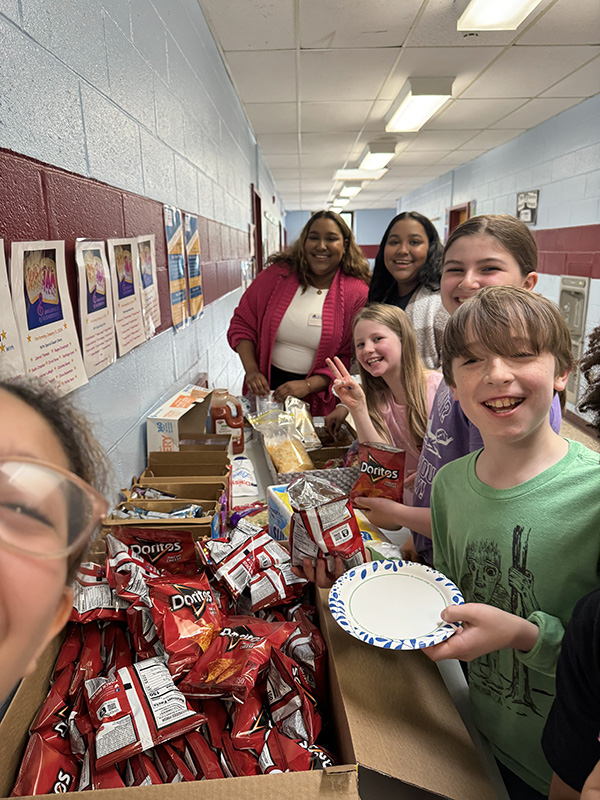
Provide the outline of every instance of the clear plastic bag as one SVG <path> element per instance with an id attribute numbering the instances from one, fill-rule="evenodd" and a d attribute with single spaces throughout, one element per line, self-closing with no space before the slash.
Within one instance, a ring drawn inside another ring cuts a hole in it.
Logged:
<path id="1" fill-rule="evenodd" d="M 259 415 L 252 415 L 247 419 L 251 425 L 263 435 L 265 447 L 279 473 L 303 471 L 314 469 L 314 465 L 307 452 L 300 435 L 296 429 L 293 414 L 286 412 L 273 410 Z"/>
<path id="2" fill-rule="evenodd" d="M 300 435 L 307 451 L 320 448 L 322 444 L 316 432 L 309 409 L 309 405 L 303 401 L 297 398 L 289 396 L 285 401 L 285 410 L 293 415 L 296 429 Z"/>

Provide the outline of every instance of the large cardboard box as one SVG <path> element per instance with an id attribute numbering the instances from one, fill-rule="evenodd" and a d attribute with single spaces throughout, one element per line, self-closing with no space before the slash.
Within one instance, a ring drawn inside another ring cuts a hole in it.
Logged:
<path id="1" fill-rule="evenodd" d="M 207 390 L 193 384 L 188 384 L 175 395 L 162 403 L 147 416 L 147 451 L 179 451 L 179 440 L 191 434 L 204 434 L 206 430 L 206 422 L 211 393 Z"/>
<path id="2" fill-rule="evenodd" d="M 204 464 L 225 465 L 229 463 L 229 457 L 226 449 L 211 449 L 199 445 L 191 449 L 182 450 L 170 452 L 155 451 L 148 454 L 148 467 L 153 468 L 156 466 L 167 466 L 200 464 Z"/>
<path id="3" fill-rule="evenodd" d="M 421 652 L 401 652 L 378 649 L 350 637 L 336 624 L 328 610 L 326 592 L 321 592 L 318 601 L 321 627 L 329 649 L 331 719 L 341 765 L 326 771 L 272 775 L 130 789 L 102 791 L 102 796 L 115 800 L 276 800 L 289 797 L 299 800 L 415 800 L 434 797 L 455 800 L 494 800 L 496 795 L 484 771 L 472 742 L 458 714 L 435 665 Z M 59 636 L 41 656 L 36 672 L 23 682 L 0 726 L 0 797 L 5 798 L 10 794 L 27 740 L 27 730 L 47 693 L 49 677 L 61 642 Z M 74 800 L 85 799 L 77 792 L 72 794 Z"/>

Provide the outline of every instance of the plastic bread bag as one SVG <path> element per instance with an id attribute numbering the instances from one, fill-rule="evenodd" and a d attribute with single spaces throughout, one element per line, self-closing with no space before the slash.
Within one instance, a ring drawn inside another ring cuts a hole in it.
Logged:
<path id="1" fill-rule="evenodd" d="M 286 412 L 269 412 L 248 421 L 262 434 L 265 447 L 279 473 L 284 473 L 311 470 L 315 467 L 307 452 L 301 437 L 296 429 L 293 415 Z"/>
<path id="2" fill-rule="evenodd" d="M 321 441 L 315 429 L 309 409 L 309 405 L 303 401 L 290 395 L 285 401 L 285 410 L 293 415 L 295 427 L 300 435 L 307 450 L 319 449 L 322 445 Z"/>

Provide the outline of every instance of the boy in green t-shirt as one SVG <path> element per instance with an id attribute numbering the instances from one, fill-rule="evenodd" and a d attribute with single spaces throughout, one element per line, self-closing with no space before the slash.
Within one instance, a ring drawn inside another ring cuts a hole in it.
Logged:
<path id="1" fill-rule="evenodd" d="M 569 331 L 557 308 L 543 297 L 512 286 L 484 288 L 457 310 L 447 324 L 442 352 L 444 377 L 469 420 L 480 430 L 485 448 L 444 466 L 434 480 L 432 494 L 434 565 L 459 585 L 467 605 L 449 607 L 442 613 L 445 621 L 462 621 L 462 628 L 450 639 L 425 651 L 432 659 L 458 658 L 469 662 L 469 692 L 474 722 L 490 742 L 511 796 L 520 800 L 547 796 L 551 773 L 539 743 L 554 691 L 554 672 L 564 628 L 579 597 L 600 585 L 598 574 L 600 540 L 597 535 L 597 501 L 600 472 L 597 455 L 580 444 L 563 439 L 550 428 L 549 412 L 555 392 L 565 388 L 573 361 Z"/>

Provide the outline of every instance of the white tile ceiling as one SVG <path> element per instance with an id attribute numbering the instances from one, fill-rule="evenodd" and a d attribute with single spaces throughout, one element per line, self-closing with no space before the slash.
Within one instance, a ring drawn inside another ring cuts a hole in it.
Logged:
<path id="1" fill-rule="evenodd" d="M 398 135 L 397 154 L 384 178 L 366 185 L 346 209 L 394 207 L 397 197 L 507 141 L 600 91 L 600 10 L 598 0 L 543 0 L 517 31 L 481 32 L 476 35 L 456 32 L 456 20 L 466 0 L 199 0 L 254 130 L 286 210 L 322 208 L 342 185 L 332 181 L 335 169 L 354 166 L 367 143 L 385 134 L 384 117 L 407 77 L 454 77 L 453 98 L 418 133 Z"/>

